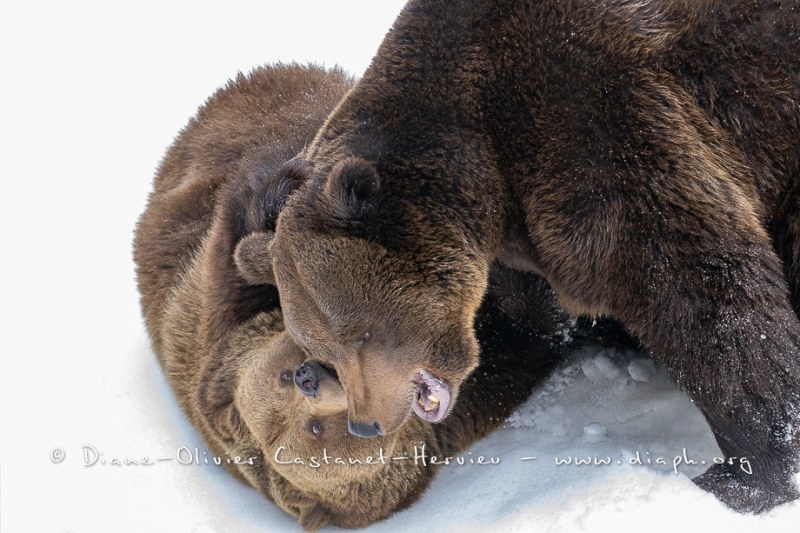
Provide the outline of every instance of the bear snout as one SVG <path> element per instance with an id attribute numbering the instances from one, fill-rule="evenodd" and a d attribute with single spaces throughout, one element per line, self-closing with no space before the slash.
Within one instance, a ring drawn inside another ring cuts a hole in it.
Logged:
<path id="1" fill-rule="evenodd" d="M 320 367 L 317 363 L 306 361 L 297 368 L 294 373 L 294 382 L 297 389 L 306 396 L 316 397 L 319 391 L 319 385 Z"/>
<path id="2" fill-rule="evenodd" d="M 364 423 L 354 422 L 348 417 L 348 429 L 350 433 L 356 436 L 364 438 L 372 438 L 383 434 L 381 426 L 379 422 L 375 421 L 371 423 Z"/>
<path id="3" fill-rule="evenodd" d="M 294 383 L 297 390 L 304 395 L 312 415 L 319 416 L 329 416 L 347 410 L 347 402 L 343 387 L 339 381 L 334 369 L 329 369 L 323 364 L 306 360 L 294 372 Z"/>

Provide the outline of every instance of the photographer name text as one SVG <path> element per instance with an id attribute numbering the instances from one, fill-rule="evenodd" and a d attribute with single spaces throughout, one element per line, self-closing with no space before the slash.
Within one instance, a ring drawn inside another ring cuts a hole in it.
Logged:
<path id="1" fill-rule="evenodd" d="M 472 465 L 479 466 L 492 466 L 508 460 L 497 456 L 487 456 L 469 452 L 463 455 L 439 456 L 431 453 L 424 443 L 408 451 L 387 455 L 383 448 L 378 448 L 374 454 L 357 457 L 331 454 L 326 447 L 317 455 L 303 456 L 291 455 L 287 446 L 281 445 L 276 448 L 271 461 L 275 466 L 321 468 L 328 466 L 368 466 L 385 465 L 395 462 L 412 462 L 419 467 L 458 466 Z M 581 455 L 558 455 L 547 459 L 534 456 L 516 457 L 511 460 L 526 462 L 549 462 L 558 467 L 586 468 L 591 467 L 606 467 L 627 465 L 640 466 L 670 467 L 676 476 L 684 466 L 713 465 L 725 464 L 736 467 L 744 473 L 751 476 L 753 469 L 750 460 L 745 457 L 713 457 L 706 460 L 692 457 L 684 447 L 680 453 L 673 455 L 636 451 L 622 451 L 621 457 Z M 91 444 L 83 444 L 78 455 L 84 467 L 123 466 L 151 466 L 162 463 L 171 463 L 188 466 L 193 465 L 197 466 L 256 465 L 260 459 L 252 456 L 246 457 L 233 454 L 222 456 L 210 454 L 196 447 L 180 446 L 171 453 L 157 456 L 134 456 L 110 454 Z M 51 450 L 50 461 L 55 464 L 64 462 L 67 454 L 63 448 L 57 447 Z"/>

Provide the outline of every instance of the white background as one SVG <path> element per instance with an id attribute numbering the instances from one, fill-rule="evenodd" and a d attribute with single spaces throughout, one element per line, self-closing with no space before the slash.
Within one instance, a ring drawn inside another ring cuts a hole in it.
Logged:
<path id="1" fill-rule="evenodd" d="M 131 253 L 132 232 L 160 158 L 180 128 L 211 93 L 239 71 L 279 60 L 341 65 L 352 74 L 361 74 L 403 3 L 398 0 L 171 2 L 5 2 L 0 10 L 0 322 L 1 331 L 0 529 L 5 532 L 210 531 L 249 532 L 299 530 L 293 521 L 253 491 L 213 466 L 84 466 L 80 446 L 91 443 L 109 459 L 166 456 L 182 445 L 206 449 L 181 415 L 155 364 L 140 318 Z M 786 505 L 763 517 L 740 517 L 694 486 L 685 474 L 677 476 L 662 468 L 617 466 L 571 469 L 552 465 L 557 454 L 610 455 L 624 459 L 637 450 L 671 458 L 686 447 L 699 457 L 712 457 L 717 450 L 701 416 L 659 370 L 649 371 L 638 355 L 587 350 L 515 415 L 511 425 L 475 447 L 472 452 L 502 457 L 501 466 L 451 468 L 443 472 L 418 505 L 374 530 L 443 531 L 490 527 L 497 531 L 619 531 L 695 529 L 741 531 L 790 531 L 800 522 L 799 504 Z M 605 426 L 608 436 L 597 439 L 583 433 L 591 422 Z M 58 447 L 66 453 L 62 462 L 53 464 L 49 454 Z M 537 455 L 537 462 L 520 462 L 519 457 Z"/>

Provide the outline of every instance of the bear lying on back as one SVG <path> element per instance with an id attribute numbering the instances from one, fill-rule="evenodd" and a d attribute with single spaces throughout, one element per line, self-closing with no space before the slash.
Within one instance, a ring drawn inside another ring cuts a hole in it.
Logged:
<path id="1" fill-rule="evenodd" d="M 576 313 L 619 319 L 670 372 L 705 415 L 725 456 L 748 457 L 755 469 L 749 476 L 727 465 L 715 465 L 695 481 L 737 510 L 756 513 L 799 497 L 793 478 L 800 465 L 800 114 L 800 1 L 757 2 L 746 0 L 521 0 L 411 0 L 404 9 L 364 75 L 301 156 L 306 184 L 288 200 L 269 249 L 288 331 L 319 363 L 334 366 L 346 391 L 351 432 L 366 437 L 391 434 L 415 413 L 428 421 L 443 420 L 458 403 L 461 384 L 478 362 L 478 343 L 472 329 L 494 261 L 543 275 L 555 290 L 562 305 Z M 442 391 L 437 409 L 419 410 L 417 401 L 435 382 Z"/>
<path id="2" fill-rule="evenodd" d="M 553 292 L 540 278 L 496 266 L 491 277 L 492 286 L 474 324 L 484 355 L 480 370 L 462 386 L 461 400 L 448 419 L 436 425 L 412 418 L 395 432 L 372 442 L 348 434 L 346 392 L 330 367 L 312 364 L 284 329 L 278 293 L 269 278 L 270 262 L 262 240 L 271 232 L 286 197 L 302 180 L 302 165 L 287 162 L 309 142 L 326 117 L 353 84 L 340 72 L 294 66 L 275 66 L 242 76 L 212 97 L 176 140 L 159 169 L 147 207 L 136 231 L 135 256 L 143 313 L 156 355 L 184 411 L 217 456 L 243 458 L 243 464 L 224 464 L 233 474 L 249 483 L 311 530 L 330 523 L 346 527 L 365 526 L 413 503 L 426 488 L 438 467 L 418 465 L 411 461 L 375 466 L 308 465 L 311 457 L 322 458 L 324 448 L 331 457 L 357 458 L 413 452 L 413 447 L 425 445 L 428 455 L 453 456 L 498 426 L 569 347 L 561 334 L 568 327 L 566 314 L 556 308 Z M 301 457 L 307 465 L 284 464 Z"/>

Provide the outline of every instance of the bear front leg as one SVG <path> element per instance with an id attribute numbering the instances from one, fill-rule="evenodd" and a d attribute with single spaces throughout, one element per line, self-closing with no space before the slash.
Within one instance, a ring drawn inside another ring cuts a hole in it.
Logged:
<path id="1" fill-rule="evenodd" d="M 797 471 L 800 442 L 800 322 L 789 301 L 783 268 L 765 232 L 733 209 L 726 213 L 723 207 L 690 209 L 681 216 L 667 214 L 620 238 L 629 241 L 620 247 L 622 259 L 608 289 L 610 308 L 670 372 L 704 414 L 728 463 L 714 466 L 694 481 L 737 511 L 758 513 L 799 497 L 792 475 Z M 667 218 L 671 227 L 669 231 L 660 226 Z"/>
<path id="2" fill-rule="evenodd" d="M 674 377 L 705 415 L 723 453 L 734 461 L 711 468 L 695 482 L 741 512 L 760 512 L 799 497 L 793 480 L 800 454 L 800 320 L 791 305 L 786 275 L 764 223 L 766 208 L 751 164 L 730 141 L 730 133 L 719 129 L 695 103 L 695 98 L 666 73 L 649 72 L 633 78 L 619 95 L 611 91 L 590 112 L 578 105 L 563 109 L 561 123 L 575 126 L 571 136 L 553 136 L 554 141 L 537 147 L 534 163 L 523 169 L 533 175 L 519 187 L 531 249 L 529 259 L 557 291 L 561 303 L 577 313 L 611 316 L 621 321 Z M 602 111 L 617 108 L 625 111 L 610 116 Z M 751 466 L 752 474 L 741 467 L 742 457 Z"/>

